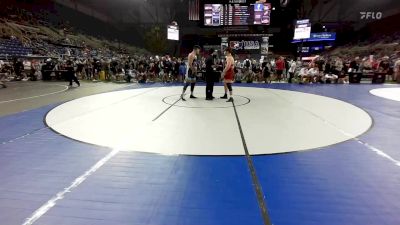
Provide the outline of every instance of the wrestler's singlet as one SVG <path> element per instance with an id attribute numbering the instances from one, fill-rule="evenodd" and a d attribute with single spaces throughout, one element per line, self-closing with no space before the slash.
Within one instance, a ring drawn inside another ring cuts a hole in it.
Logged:
<path id="1" fill-rule="evenodd" d="M 193 72 L 190 68 L 189 66 L 188 73 L 188 78 L 195 78 L 196 76 L 195 72 L 194 74 Z M 192 63 L 192 67 L 195 68 L 197 68 L 198 64 L 197 63 L 197 57 L 195 57 Z"/>
<path id="2" fill-rule="evenodd" d="M 231 66 L 226 72 L 224 78 L 224 80 L 232 81 L 234 78 L 234 67 L 232 64 Z"/>

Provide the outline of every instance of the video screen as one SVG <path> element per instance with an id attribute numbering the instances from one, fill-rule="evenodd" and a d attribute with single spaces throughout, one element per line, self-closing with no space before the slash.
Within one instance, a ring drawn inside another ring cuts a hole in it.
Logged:
<path id="1" fill-rule="evenodd" d="M 270 4 L 266 4 L 256 3 L 258 4 L 254 4 L 254 19 L 253 24 L 258 25 L 269 25 L 270 23 L 270 16 L 271 6 Z"/>
<path id="2" fill-rule="evenodd" d="M 269 25 L 270 23 L 271 3 L 257 3 L 253 4 L 204 4 L 204 26 L 237 26 L 260 25 Z"/>
<path id="3" fill-rule="evenodd" d="M 177 40 L 178 42 L 179 38 L 179 28 L 176 26 L 169 25 L 167 29 L 167 35 L 168 33 L 167 38 L 169 40 Z"/>
<path id="4" fill-rule="evenodd" d="M 221 16 L 222 4 L 206 4 L 204 8 L 204 22 L 205 26 L 221 26 Z"/>
<path id="5" fill-rule="evenodd" d="M 311 24 L 308 18 L 303 20 L 297 20 L 295 25 L 294 40 L 297 40 L 306 39 L 310 38 L 311 28 Z"/>

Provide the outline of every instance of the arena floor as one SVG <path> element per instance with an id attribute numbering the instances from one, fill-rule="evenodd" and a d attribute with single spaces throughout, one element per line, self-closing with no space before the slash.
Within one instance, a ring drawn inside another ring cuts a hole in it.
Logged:
<path id="1" fill-rule="evenodd" d="M 0 90 L 0 224 L 11 225 L 165 225 L 260 225 L 264 224 L 285 225 L 364 225 L 369 224 L 400 225 L 400 155 L 399 146 L 400 120 L 400 85 L 333 85 L 243 84 L 234 86 L 235 104 L 218 99 L 212 102 L 204 100 L 205 86 L 199 85 L 196 89 L 197 99 L 179 100 L 181 87 L 177 85 L 146 84 L 83 83 L 81 87 L 69 89 L 62 83 L 21 82 L 9 84 L 9 88 Z M 215 96 L 221 95 L 222 87 L 216 86 Z"/>

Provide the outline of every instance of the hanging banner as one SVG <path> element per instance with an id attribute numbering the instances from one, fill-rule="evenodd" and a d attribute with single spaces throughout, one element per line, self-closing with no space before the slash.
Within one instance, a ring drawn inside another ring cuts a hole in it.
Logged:
<path id="1" fill-rule="evenodd" d="M 261 54 L 263 55 L 267 55 L 269 50 L 269 37 L 262 37 L 261 50 Z"/>
<path id="2" fill-rule="evenodd" d="M 221 52 L 225 52 L 223 51 L 229 46 L 228 43 L 228 38 L 226 37 L 222 37 L 221 40 Z"/>
<path id="3" fill-rule="evenodd" d="M 233 49 L 236 54 L 260 54 L 261 48 L 261 38 L 259 37 L 250 37 L 248 38 L 229 38 L 229 46 Z"/>

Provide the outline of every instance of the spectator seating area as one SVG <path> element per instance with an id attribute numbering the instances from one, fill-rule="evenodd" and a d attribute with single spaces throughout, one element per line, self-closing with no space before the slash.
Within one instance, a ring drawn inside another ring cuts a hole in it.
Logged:
<path id="1" fill-rule="evenodd" d="M 396 52 L 400 51 L 400 32 L 395 32 L 390 35 L 380 35 L 380 38 L 376 35 L 364 41 L 355 41 L 349 44 L 342 46 L 336 48 L 331 51 L 326 53 L 327 54 L 335 56 L 358 55 L 376 55 L 379 57 L 387 55 L 387 56 L 391 56 Z"/>
<path id="2" fill-rule="evenodd" d="M 14 39 L 0 39 L 0 58 L 12 57 L 21 56 L 31 55 L 33 53 L 32 49 L 28 47 L 24 47 L 21 42 L 17 39 L 13 38 Z"/>

